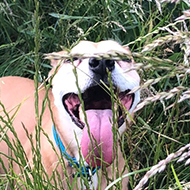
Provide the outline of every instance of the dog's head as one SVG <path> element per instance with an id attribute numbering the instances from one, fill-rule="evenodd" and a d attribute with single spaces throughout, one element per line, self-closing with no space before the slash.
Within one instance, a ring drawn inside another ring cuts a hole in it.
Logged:
<path id="1" fill-rule="evenodd" d="M 78 151 L 77 148 L 77 143 L 74 139 L 76 134 L 81 148 L 83 156 L 88 164 L 94 167 L 102 165 L 101 156 L 104 162 L 108 165 L 113 162 L 113 140 L 112 127 L 117 127 L 119 132 L 122 133 L 126 130 L 126 118 L 128 118 L 127 112 L 131 114 L 140 99 L 139 90 L 134 93 L 129 93 L 133 88 L 139 86 L 140 79 L 138 74 L 133 68 L 133 59 L 117 60 L 95 58 L 95 55 L 107 53 L 117 52 L 126 54 L 130 54 L 129 49 L 124 47 L 113 41 L 104 41 L 97 43 L 86 41 L 82 41 L 71 50 L 71 55 L 77 54 L 88 55 L 86 58 L 73 58 L 73 60 L 63 60 L 59 68 L 52 81 L 53 91 L 56 106 L 58 110 L 61 124 L 57 127 L 61 135 L 64 142 L 72 148 L 75 157 Z M 113 86 L 111 91 L 115 93 L 115 98 L 111 98 L 109 88 L 111 86 Z M 54 70 L 58 61 L 52 59 L 52 63 Z M 117 124 L 113 125 L 113 118 L 116 117 Z M 113 116 L 113 107 L 115 106 L 116 112 Z M 81 102 L 80 97 L 82 98 L 83 106 Z M 72 70 L 75 68 L 76 73 Z M 111 99 L 112 99 L 116 102 L 114 103 Z M 120 102 L 123 106 L 119 105 Z M 82 112 L 82 106 L 84 109 Z M 61 54 L 65 52 L 60 52 Z"/>

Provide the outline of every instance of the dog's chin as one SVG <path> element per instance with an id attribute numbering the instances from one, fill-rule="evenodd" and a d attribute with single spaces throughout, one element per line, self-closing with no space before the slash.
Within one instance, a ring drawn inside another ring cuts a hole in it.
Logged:
<path id="1" fill-rule="evenodd" d="M 72 119 L 72 120 L 79 128 L 83 129 L 85 126 L 85 121 L 83 112 L 85 111 L 92 110 L 112 110 L 113 102 L 112 104 L 110 93 L 101 87 L 101 86 L 97 85 L 89 88 L 82 93 L 81 97 L 84 103 L 84 110 L 82 110 L 81 102 L 79 97 L 80 96 L 76 94 L 71 92 L 63 96 L 62 101 L 65 108 L 68 113 Z M 130 91 L 129 89 L 122 92 L 118 92 L 115 89 L 115 93 L 117 97 L 114 97 L 116 102 L 122 105 L 116 107 L 116 104 L 114 105 L 117 112 L 117 126 L 118 128 L 122 126 L 125 120 L 125 115 L 126 117 L 125 110 L 129 111 L 133 104 L 134 100 L 134 95 L 133 93 L 129 93 Z"/>
<path id="2" fill-rule="evenodd" d="M 110 92 L 108 92 L 99 85 L 88 88 L 81 95 L 82 101 L 83 99 L 84 106 L 81 106 L 81 102 L 79 96 L 74 93 L 68 93 L 62 97 L 62 101 L 65 108 L 68 113 L 77 127 L 81 128 L 83 131 L 81 142 L 81 149 L 83 156 L 88 164 L 93 167 L 100 166 L 109 166 L 113 161 L 115 153 L 113 151 L 113 135 L 112 131 L 113 121 L 113 109 L 115 110 L 117 117 L 117 122 L 115 127 L 121 127 L 125 121 L 126 115 L 126 110 L 129 111 L 133 104 L 134 100 L 134 94 L 129 93 L 130 89 L 123 92 L 118 92 L 116 87 L 114 88 L 115 94 L 113 98 L 115 103 L 111 100 Z M 82 111 L 82 107 L 84 108 Z"/>

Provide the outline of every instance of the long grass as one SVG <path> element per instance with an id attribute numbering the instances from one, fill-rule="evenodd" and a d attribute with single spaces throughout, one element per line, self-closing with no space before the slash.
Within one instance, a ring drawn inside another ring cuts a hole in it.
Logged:
<path id="1" fill-rule="evenodd" d="M 148 189 L 186 189 L 190 188 L 190 167 L 184 163 L 190 156 L 184 157 L 180 163 L 176 161 L 180 159 L 180 155 L 170 160 L 168 164 L 165 159 L 171 154 L 175 153 L 190 142 L 190 92 L 189 88 L 190 84 L 189 68 L 190 62 L 190 39 L 189 14 L 190 4 L 186 1 L 173 2 L 168 0 L 162 3 L 159 1 L 143 1 L 127 0 L 121 1 L 117 0 L 103 1 L 96 0 L 62 1 L 40 1 L 36 0 L 20 1 L 5 0 L 0 3 L 0 76 L 17 75 L 29 78 L 35 79 L 36 83 L 41 82 L 46 78 L 50 69 L 49 61 L 44 59 L 44 54 L 61 50 L 63 47 L 69 49 L 75 45 L 78 41 L 83 40 L 99 41 L 106 39 L 112 39 L 130 47 L 134 58 L 136 62 L 136 67 L 141 77 L 141 101 L 136 109 L 135 122 L 122 137 L 121 143 L 121 147 L 125 154 L 126 166 L 129 170 L 129 189 L 134 189 L 145 174 L 148 179 L 148 181 L 141 184 Z M 56 172 L 52 177 L 55 182 L 53 186 L 40 161 L 39 148 L 39 144 L 33 146 L 35 171 L 32 171 L 30 167 L 23 168 L 27 165 L 27 159 L 21 145 L 17 146 L 19 141 L 11 143 L 4 133 L 6 141 L 13 153 L 17 155 L 15 160 L 11 160 L 20 164 L 20 169 L 26 179 L 16 175 L 11 169 L 6 176 L 1 176 L 0 185 L 0 189 L 6 189 L 8 183 L 13 190 L 14 188 L 13 180 L 18 182 L 16 186 L 22 190 L 21 183 L 28 189 L 54 189 L 58 188 L 59 180 L 56 179 Z M 163 160 L 166 165 L 161 164 L 160 172 L 151 173 L 148 177 L 146 173 L 153 165 L 157 165 Z M 36 113 L 38 120 L 38 125 L 36 128 L 36 138 L 39 139 L 40 131 L 40 114 L 36 106 Z M 8 121 L 5 126 L 10 128 L 14 134 L 14 129 L 11 125 L 11 119 L 7 113 Z M 34 175 L 34 172 L 39 173 L 39 177 Z M 29 180 L 32 173 L 33 182 Z M 67 183 L 72 190 L 72 184 Z M 118 179 L 112 183 L 117 184 Z M 183 153 L 189 153 L 185 149 Z M 0 119 L 4 122 L 4 117 Z M 0 164 L 3 164 L 0 158 Z"/>

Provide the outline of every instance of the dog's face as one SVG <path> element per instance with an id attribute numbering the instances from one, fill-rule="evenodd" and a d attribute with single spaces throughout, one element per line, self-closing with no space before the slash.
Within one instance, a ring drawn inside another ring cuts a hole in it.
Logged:
<path id="1" fill-rule="evenodd" d="M 57 127 L 64 142 L 72 148 L 74 154 L 77 158 L 78 152 L 75 135 L 77 135 L 77 140 L 81 147 L 81 151 L 87 163 L 92 166 L 101 166 L 102 163 L 100 158 L 102 157 L 107 166 L 113 162 L 113 140 L 112 127 L 118 127 L 118 132 L 122 133 L 125 131 L 127 114 L 122 114 L 127 111 L 131 113 L 139 101 L 140 98 L 139 91 L 131 94 L 128 92 L 139 85 L 140 80 L 139 76 L 135 70 L 125 71 L 133 68 L 133 61 L 131 60 L 116 61 L 107 59 L 97 59 L 93 56 L 90 58 L 85 58 L 73 59 L 73 61 L 65 60 L 61 63 L 60 67 L 54 77 L 52 82 L 55 104 L 58 110 L 61 123 Z M 71 50 L 71 54 L 81 54 L 90 55 L 108 53 L 115 51 L 122 53 L 129 53 L 128 49 L 123 47 L 114 41 L 104 41 L 97 43 L 86 41 L 82 41 Z M 114 103 L 111 100 L 110 91 L 105 86 L 111 87 L 108 77 L 108 71 L 109 71 L 115 95 L 115 107 L 117 107 L 116 113 L 114 116 L 112 111 Z M 83 113 L 82 108 L 83 107 L 79 97 L 79 89 L 80 89 L 84 107 L 86 113 Z M 113 117 L 116 117 L 117 124 L 113 126 Z M 118 105 L 118 99 L 125 109 L 121 106 L 116 106 L 116 101 Z M 76 74 L 73 73 L 74 66 L 76 69 Z M 52 61 L 55 68 L 55 60 Z"/>

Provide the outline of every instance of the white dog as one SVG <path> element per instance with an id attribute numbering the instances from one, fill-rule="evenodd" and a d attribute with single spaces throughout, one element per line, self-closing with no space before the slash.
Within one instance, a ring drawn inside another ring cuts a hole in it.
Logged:
<path id="1" fill-rule="evenodd" d="M 48 97 L 51 104 L 51 113 L 47 105 L 43 114 L 41 126 L 56 148 L 57 152 L 61 152 L 58 157 L 53 149 L 51 144 L 45 135 L 41 134 L 41 154 L 44 167 L 50 177 L 55 169 L 59 172 L 66 190 L 67 185 L 66 181 L 72 184 L 75 177 L 79 181 L 76 186 L 83 189 L 103 189 L 110 183 L 104 175 L 107 171 L 107 177 L 113 180 L 127 173 L 125 165 L 125 161 L 119 148 L 116 153 L 114 150 L 113 133 L 113 129 L 117 129 L 121 135 L 126 129 L 126 118 L 129 122 L 127 111 L 131 114 L 139 101 L 140 97 L 139 90 L 134 93 L 129 93 L 132 88 L 139 86 L 140 79 L 138 74 L 133 68 L 133 60 L 119 60 L 101 59 L 95 58 L 95 55 L 107 53 L 117 52 L 126 54 L 130 53 L 129 49 L 124 47 L 113 41 L 103 41 L 96 43 L 86 41 L 82 41 L 71 50 L 71 55 L 80 54 L 89 55 L 85 58 L 81 58 L 70 60 L 64 59 L 58 68 L 59 61 L 54 59 L 52 62 L 53 69 L 50 73 L 54 75 L 52 81 L 52 89 L 49 90 Z M 29 134 L 34 134 L 36 122 L 35 109 L 34 104 L 35 100 L 34 95 L 35 89 L 33 80 L 17 77 L 5 77 L 0 79 L 0 100 L 4 104 L 6 111 L 13 120 L 13 126 L 27 155 L 29 161 L 32 160 L 31 144 L 26 135 L 23 125 L 25 126 Z M 42 88 L 38 92 L 39 100 L 39 112 L 42 112 L 42 103 L 46 94 L 46 90 Z M 10 138 L 15 138 L 6 125 L 1 121 L 1 137 L 5 132 Z M 3 139 L 0 145 L 0 151 L 8 155 L 9 149 Z M 22 172 L 17 164 L 13 162 L 13 169 L 18 174 Z M 122 183 L 123 189 L 127 189 L 128 178 L 123 178 Z M 8 157 L 1 155 L 6 167 L 9 168 Z M 81 185 L 80 181 L 85 177 L 88 178 L 88 184 Z M 111 98 L 109 88 L 112 84 L 111 90 L 115 93 L 115 97 Z M 59 156 L 65 160 L 65 168 L 61 165 Z M 0 172 L 5 174 L 5 172 L 0 163 Z M 64 170 L 66 170 L 69 178 L 65 179 Z M 116 114 L 112 112 L 114 105 Z M 57 52 L 61 55 L 65 52 Z M 112 119 L 116 118 L 116 124 Z M 116 159 L 118 164 L 116 169 Z M 112 82 L 110 85 L 109 77 Z M 109 71 L 110 77 L 107 76 Z"/>

